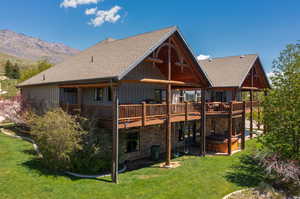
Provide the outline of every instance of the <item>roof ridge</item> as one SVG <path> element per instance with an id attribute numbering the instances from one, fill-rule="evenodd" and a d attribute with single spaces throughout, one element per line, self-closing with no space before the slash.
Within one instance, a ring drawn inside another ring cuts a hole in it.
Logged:
<path id="1" fill-rule="evenodd" d="M 149 34 L 160 31 L 173 28 L 174 29 L 178 27 L 174 25 L 172 26 L 170 26 L 163 28 L 150 31 L 149 31 L 142 33 L 137 34 L 130 36 L 119 39 L 115 39 L 114 41 L 108 42 L 110 43 L 119 41 L 128 39 L 144 35 Z M 100 42 L 105 41 L 103 40 L 97 43 L 102 43 Z"/>
<path id="2" fill-rule="evenodd" d="M 214 57 L 208 58 L 213 60 L 218 59 L 225 59 L 235 57 L 247 56 L 254 55 L 258 56 L 258 53 L 253 53 L 251 54 L 250 52 L 249 54 L 245 54 L 235 55 L 230 56 L 218 57 Z M 206 60 L 197 60 L 200 61 L 205 61 L 209 59 L 204 59 Z"/>

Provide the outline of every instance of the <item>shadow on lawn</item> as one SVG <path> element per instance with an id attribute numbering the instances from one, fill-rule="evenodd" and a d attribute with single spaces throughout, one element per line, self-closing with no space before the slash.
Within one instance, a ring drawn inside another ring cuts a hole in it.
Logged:
<path id="1" fill-rule="evenodd" d="M 258 161 L 253 158 L 250 154 L 241 155 L 239 163 L 233 166 L 233 170 L 227 173 L 225 177 L 227 180 L 240 186 L 244 186 L 251 187 L 257 186 L 260 182 L 264 181 L 264 174 L 263 170 L 259 165 Z"/>
<path id="2" fill-rule="evenodd" d="M 72 180 L 78 180 L 91 179 L 99 181 L 107 182 L 111 182 L 111 180 L 107 179 L 104 178 L 106 177 L 100 178 L 81 178 L 73 176 L 68 175 L 63 172 L 59 171 L 56 172 L 48 169 L 44 166 L 40 158 L 34 158 L 30 160 L 22 163 L 22 167 L 23 166 L 32 170 L 33 170 L 37 171 L 39 175 L 44 176 L 49 176 L 58 177 L 62 177 L 60 176 L 66 177 Z M 27 153 L 31 150 L 29 150 L 24 153 Z"/>

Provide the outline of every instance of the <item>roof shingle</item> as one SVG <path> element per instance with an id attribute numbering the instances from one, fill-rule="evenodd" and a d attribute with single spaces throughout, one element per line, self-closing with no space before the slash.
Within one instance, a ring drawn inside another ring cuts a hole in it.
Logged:
<path id="1" fill-rule="evenodd" d="M 255 54 L 251 54 L 247 55 L 237 56 L 232 56 L 221 58 L 208 59 L 204 60 L 199 60 L 198 62 L 202 68 L 206 73 L 208 77 L 211 81 L 213 87 L 240 87 L 244 79 L 253 65 L 258 56 Z"/>
<path id="2" fill-rule="evenodd" d="M 20 87 L 32 85 L 56 83 L 60 82 L 84 80 L 88 80 L 114 77 L 118 78 L 126 73 L 128 69 L 146 56 L 148 52 L 157 46 L 177 30 L 176 26 L 171 27 L 130 37 L 124 39 L 114 40 L 105 40 L 83 51 L 76 55 L 69 58 L 63 62 L 54 66 L 47 70 L 19 84 Z"/>

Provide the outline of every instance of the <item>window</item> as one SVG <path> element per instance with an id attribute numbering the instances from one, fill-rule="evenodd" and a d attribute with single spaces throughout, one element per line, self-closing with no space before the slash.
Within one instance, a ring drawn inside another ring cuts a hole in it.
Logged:
<path id="1" fill-rule="evenodd" d="M 226 102 L 226 92 L 217 92 L 215 93 L 216 97 L 216 101 L 219 102 Z"/>
<path id="2" fill-rule="evenodd" d="M 95 101 L 103 101 L 104 99 L 104 88 L 95 88 L 95 99 L 94 97 Z"/>
<path id="3" fill-rule="evenodd" d="M 108 101 L 112 101 L 112 88 L 111 87 L 107 87 L 107 89 Z"/>
<path id="4" fill-rule="evenodd" d="M 155 94 L 154 98 L 155 96 L 155 101 L 159 103 L 163 102 L 161 101 L 166 101 L 166 91 L 162 89 L 155 89 Z"/>
<path id="5" fill-rule="evenodd" d="M 140 134 L 138 130 L 135 130 L 127 133 L 126 144 L 126 153 L 134 152 L 139 151 L 140 143 Z"/>

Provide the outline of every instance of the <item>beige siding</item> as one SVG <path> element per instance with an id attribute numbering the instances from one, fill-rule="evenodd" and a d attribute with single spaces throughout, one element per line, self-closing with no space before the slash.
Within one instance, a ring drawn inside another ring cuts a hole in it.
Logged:
<path id="1" fill-rule="evenodd" d="M 22 90 L 22 97 L 25 97 L 23 98 L 30 101 L 34 101 L 36 103 L 40 103 L 47 107 L 48 108 L 53 108 L 59 106 L 59 88 L 56 86 L 32 86 L 28 87 L 23 87 Z"/>
<path id="2" fill-rule="evenodd" d="M 165 87 L 161 85 L 155 84 L 141 84 L 125 83 L 120 86 L 120 103 L 139 103 L 144 100 L 147 99 L 154 99 L 155 91 L 155 89 L 164 89 Z M 158 79 L 166 79 L 162 74 L 158 68 L 153 66 L 151 63 L 141 63 L 131 71 L 124 77 L 124 79 L 129 80 L 137 80 L 145 78 Z"/>

